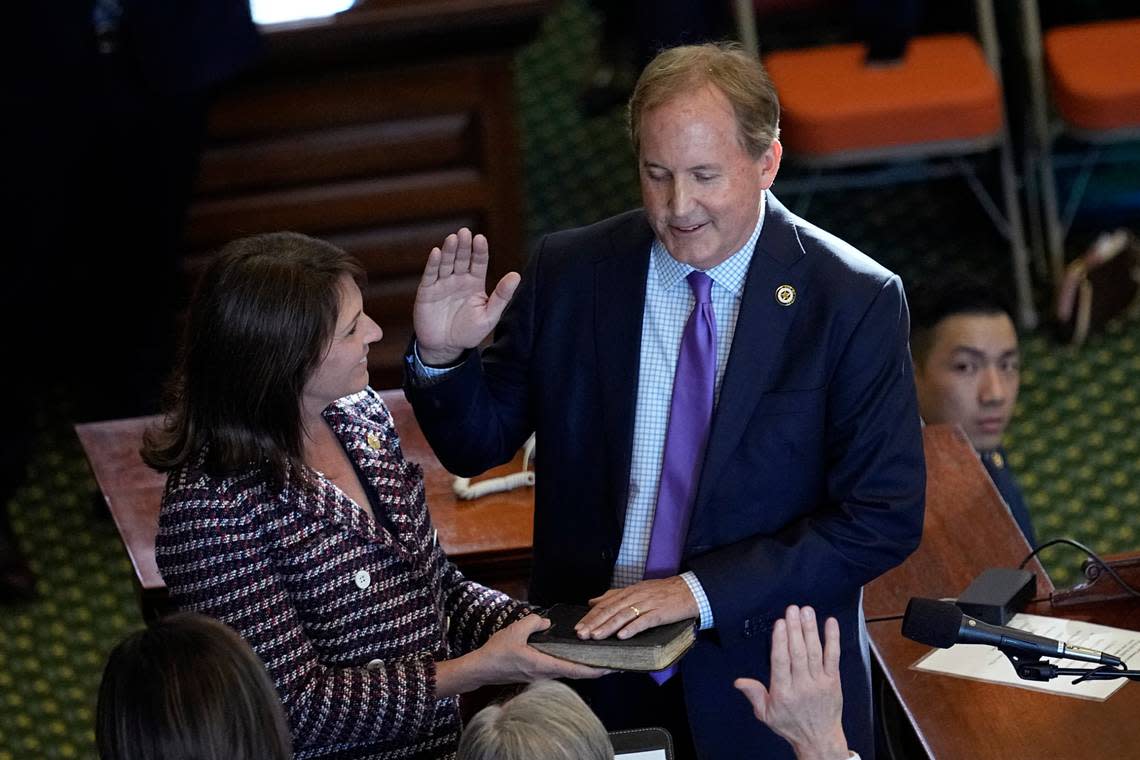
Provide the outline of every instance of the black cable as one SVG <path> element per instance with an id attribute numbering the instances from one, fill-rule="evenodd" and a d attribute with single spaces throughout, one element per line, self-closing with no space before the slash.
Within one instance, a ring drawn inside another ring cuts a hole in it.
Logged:
<path id="1" fill-rule="evenodd" d="M 1124 678 L 1134 681 L 1140 681 L 1140 671 L 1114 669 L 1106 666 L 1092 670 L 1071 668 L 1057 668 L 1058 675 L 1080 675 L 1071 683 L 1076 684 L 1090 680 L 1109 680 L 1117 678 Z"/>
<path id="2" fill-rule="evenodd" d="M 1066 544 L 1075 547 L 1083 552 L 1114 579 L 1127 593 L 1134 597 L 1140 598 L 1140 592 L 1125 582 L 1113 568 L 1095 552 L 1080 542 L 1067 538 L 1057 538 L 1046 542 L 1033 550 L 1019 565 L 1019 569 L 1023 569 L 1029 561 L 1044 549 L 1057 544 Z"/>
<path id="3" fill-rule="evenodd" d="M 1078 676 L 1072 683 L 1076 684 L 1087 681 L 1123 678 L 1134 681 L 1140 681 L 1140 671 L 1130 670 L 1121 662 L 1118 666 L 1102 665 L 1093 669 L 1060 667 L 1037 657 L 1029 659 L 1011 649 L 999 647 L 998 648 L 1010 661 L 1018 677 L 1024 680 L 1037 681 L 1047 681 L 1062 676 Z"/>
<path id="4" fill-rule="evenodd" d="M 896 615 L 889 615 L 876 617 L 866 618 L 864 622 L 868 623 L 883 622 L 885 621 L 900 620 L 904 618 L 905 614 L 898 614 Z"/>
<path id="5" fill-rule="evenodd" d="M 1018 666 L 1017 675 L 1024 680 L 1044 681 L 1063 676 L 1078 676 L 1071 683 L 1075 685 L 1086 681 L 1109 680 L 1123 678 L 1134 681 L 1140 681 L 1140 671 L 1114 668 L 1107 666 L 1103 666 L 1093 669 L 1059 667 L 1045 662 L 1037 662 Z M 1031 673 L 1032 677 L 1026 678 Z"/>

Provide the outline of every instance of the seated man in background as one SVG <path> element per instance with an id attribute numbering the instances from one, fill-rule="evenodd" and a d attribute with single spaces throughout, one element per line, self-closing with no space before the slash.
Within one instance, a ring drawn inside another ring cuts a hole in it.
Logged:
<path id="1" fill-rule="evenodd" d="M 994 287 L 965 276 L 922 285 L 912 290 L 909 302 L 912 320 L 911 342 L 920 414 L 927 424 L 959 424 L 977 451 L 984 466 L 1031 546 L 1038 544 L 1029 513 L 1001 443 L 1014 411 L 1020 384 L 1020 361 L 1019 344 L 1011 309 Z"/>

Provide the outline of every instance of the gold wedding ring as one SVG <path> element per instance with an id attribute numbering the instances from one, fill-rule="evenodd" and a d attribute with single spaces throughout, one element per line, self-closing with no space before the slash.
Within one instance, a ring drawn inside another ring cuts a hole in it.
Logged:
<path id="1" fill-rule="evenodd" d="M 633 611 L 635 615 L 635 619 L 639 617 L 642 613 L 641 612 L 636 606 L 630 605 L 629 608 Z"/>

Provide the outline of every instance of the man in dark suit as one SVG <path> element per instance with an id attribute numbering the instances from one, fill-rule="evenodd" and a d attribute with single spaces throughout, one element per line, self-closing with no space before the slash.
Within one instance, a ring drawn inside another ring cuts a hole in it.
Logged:
<path id="1" fill-rule="evenodd" d="M 533 430 L 539 439 L 532 602 L 591 601 L 594 609 L 578 626 L 581 637 L 626 636 L 669 621 L 698 618 L 698 640 L 672 678 L 619 673 L 582 691 L 610 729 L 666 723 L 685 754 L 709 758 L 792 757 L 789 745 L 751 717 L 750 705 L 731 689 L 734 677 L 749 673 L 767 679 L 770 629 L 789 604 L 811 604 L 821 615 L 837 617 L 843 637 L 844 727 L 852 749 L 872 757 L 868 649 L 861 611 L 861 586 L 907 557 L 920 540 L 925 484 L 919 423 L 908 346 L 908 316 L 900 279 L 846 244 L 789 213 L 769 191 L 780 164 L 777 95 L 758 61 L 737 49 L 707 45 L 666 50 L 645 69 L 630 100 L 631 134 L 638 155 L 644 207 L 585 228 L 550 235 L 541 242 L 524 275 L 508 274 L 486 295 L 487 241 L 463 229 L 430 254 L 415 305 L 416 341 L 409 351 L 407 393 L 426 435 L 446 468 L 471 475 L 508 459 Z M 501 318 L 496 341 L 480 354 L 473 350 Z"/>

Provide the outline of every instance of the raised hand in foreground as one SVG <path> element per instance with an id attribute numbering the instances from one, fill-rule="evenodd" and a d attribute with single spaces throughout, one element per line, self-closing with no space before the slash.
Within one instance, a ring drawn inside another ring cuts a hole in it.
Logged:
<path id="1" fill-rule="evenodd" d="M 752 705 L 755 716 L 792 745 L 798 760 L 839 760 L 851 757 L 841 723 L 843 701 L 839 671 L 840 651 L 838 622 L 833 618 L 826 619 L 825 640 L 822 648 L 814 609 L 808 607 L 800 608 L 794 605 L 787 608 L 785 618 L 776 622 L 773 631 L 771 649 L 771 682 L 769 688 L 755 679 L 738 678 L 733 685 L 742 692 Z"/>

